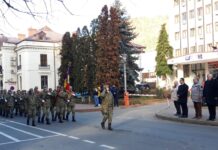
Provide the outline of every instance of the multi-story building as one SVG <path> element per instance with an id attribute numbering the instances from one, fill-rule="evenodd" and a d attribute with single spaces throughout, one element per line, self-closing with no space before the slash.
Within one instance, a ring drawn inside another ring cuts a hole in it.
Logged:
<path id="1" fill-rule="evenodd" d="M 49 27 L 45 26 L 44 28 L 38 30 L 30 28 L 28 31 L 28 35 L 26 38 L 24 34 L 19 34 L 17 38 L 11 38 L 1 35 L 0 40 L 0 85 L 1 89 L 9 89 L 12 85 L 16 89 L 23 90 L 27 90 L 36 86 L 38 86 L 41 90 L 45 85 L 49 88 L 55 88 L 58 84 L 58 80 L 59 78 L 58 73 L 58 69 L 60 65 L 60 52 L 62 35 L 52 31 Z"/>
<path id="2" fill-rule="evenodd" d="M 171 3 L 172 11 L 170 14 L 169 33 L 169 38 L 172 45 L 174 49 L 173 54 L 173 58 L 168 60 L 168 64 L 173 64 L 175 72 L 178 78 L 182 77 L 186 78 L 187 82 L 191 83 L 194 76 L 199 76 L 202 82 L 206 78 L 206 74 L 211 73 L 216 77 L 218 73 L 218 53 L 217 49 L 218 43 L 218 0 L 172 0 L 172 5 Z"/>

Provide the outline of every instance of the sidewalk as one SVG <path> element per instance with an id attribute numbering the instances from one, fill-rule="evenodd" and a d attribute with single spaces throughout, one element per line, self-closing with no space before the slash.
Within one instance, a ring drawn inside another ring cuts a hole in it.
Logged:
<path id="1" fill-rule="evenodd" d="M 170 106 L 156 113 L 155 116 L 160 119 L 179 122 L 185 123 L 189 123 L 194 124 L 203 125 L 218 126 L 218 118 L 214 121 L 207 121 L 209 115 L 208 111 L 207 106 L 202 107 L 202 115 L 203 115 L 202 119 L 192 119 L 195 115 L 194 107 L 193 106 L 192 102 L 189 102 L 188 105 L 189 110 L 189 114 L 188 118 L 179 118 L 176 116 L 174 116 L 175 112 L 175 110 L 173 102 L 170 102 Z M 218 106 L 217 108 L 217 113 L 218 111 Z"/>

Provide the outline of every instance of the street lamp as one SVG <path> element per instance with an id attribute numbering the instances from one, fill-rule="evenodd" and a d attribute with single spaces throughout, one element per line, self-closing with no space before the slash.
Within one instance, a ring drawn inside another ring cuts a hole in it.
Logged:
<path id="1" fill-rule="evenodd" d="M 123 65 L 124 71 L 124 102 L 125 106 L 129 106 L 129 95 L 127 89 L 127 81 L 126 68 L 127 54 L 122 54 L 123 59 L 123 63 L 124 67 Z"/>

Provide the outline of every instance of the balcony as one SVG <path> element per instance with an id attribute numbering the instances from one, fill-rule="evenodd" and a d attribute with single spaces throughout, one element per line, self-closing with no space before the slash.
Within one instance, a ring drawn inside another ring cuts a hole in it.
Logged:
<path id="1" fill-rule="evenodd" d="M 50 65 L 39 65 L 39 70 L 50 70 Z"/>
<path id="2" fill-rule="evenodd" d="M 17 70 L 21 70 L 21 65 L 18 65 L 17 68 Z"/>

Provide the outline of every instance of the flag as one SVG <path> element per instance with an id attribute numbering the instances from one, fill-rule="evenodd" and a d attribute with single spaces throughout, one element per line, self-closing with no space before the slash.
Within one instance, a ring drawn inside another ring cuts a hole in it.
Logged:
<path id="1" fill-rule="evenodd" d="M 68 92 L 70 88 L 70 66 L 69 64 L 67 71 L 66 77 L 64 81 L 64 87 Z"/>

